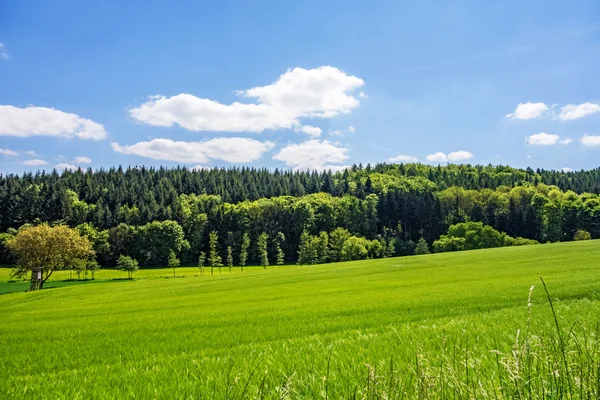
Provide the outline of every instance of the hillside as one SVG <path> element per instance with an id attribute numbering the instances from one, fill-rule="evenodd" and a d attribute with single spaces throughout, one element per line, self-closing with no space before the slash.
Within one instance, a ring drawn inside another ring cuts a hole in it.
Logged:
<path id="1" fill-rule="evenodd" d="M 97 282 L 26 293 L 0 294 L 1 319 L 0 330 L 0 398 L 107 398 L 128 397 L 147 398 L 341 398 L 410 397 L 451 395 L 482 398 L 507 397 L 516 390 L 531 390 L 535 399 L 545 393 L 575 393 L 598 395 L 599 386 L 594 366 L 600 362 L 596 327 L 600 320 L 600 241 L 585 241 L 306 266 L 251 268 L 200 276 L 197 268 L 180 268 L 177 278 L 168 278 L 172 271 L 163 269 L 141 270 L 133 281 L 111 280 L 125 275 L 118 271 L 100 270 Z M 552 378 L 553 367 L 563 371 L 554 320 L 539 276 L 547 283 L 562 330 L 573 332 L 565 337 L 570 375 Z M 523 384 L 524 375 L 514 376 L 513 366 L 526 355 L 536 362 L 521 365 L 520 373 L 534 376 L 529 386 Z M 528 312 L 528 293 L 533 284 L 532 307 Z M 510 352 L 530 342 L 526 353 Z M 52 277 L 55 281 L 69 277 L 64 271 Z M 2 268 L 0 279 L 6 282 L 8 271 Z M 588 355 L 580 356 L 584 346 Z"/>

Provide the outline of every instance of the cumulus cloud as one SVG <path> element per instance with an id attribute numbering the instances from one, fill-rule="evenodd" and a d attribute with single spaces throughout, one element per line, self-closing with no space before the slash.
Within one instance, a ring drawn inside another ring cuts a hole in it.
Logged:
<path id="1" fill-rule="evenodd" d="M 216 138 L 199 142 L 192 142 L 176 141 L 169 139 L 155 139 L 148 142 L 139 142 L 135 144 L 123 146 L 117 143 L 110 144 L 114 151 L 124 154 L 130 154 L 160 160 L 184 163 L 206 163 L 212 160 L 220 160 L 233 163 L 253 162 L 261 158 L 264 153 L 274 147 L 274 143 L 269 141 L 263 142 L 248 138 Z"/>
<path id="2" fill-rule="evenodd" d="M 18 155 L 18 152 L 8 149 L 4 149 L 0 148 L 0 155 L 9 156 L 14 156 Z"/>
<path id="3" fill-rule="evenodd" d="M 413 163 L 418 162 L 418 158 L 416 156 L 406 155 L 399 155 L 399 156 L 391 158 L 387 160 L 394 163 L 405 163 L 403 162 Z"/>
<path id="4" fill-rule="evenodd" d="M 39 107 L 32 106 L 21 108 L 8 105 L 0 105 L 0 136 L 15 136 L 19 137 L 42 136 L 54 136 L 58 137 L 71 138 L 75 137 L 83 139 L 101 140 L 107 138 L 107 133 L 102 125 L 91 120 L 83 118 L 75 114 L 65 112 L 51 108 Z"/>
<path id="5" fill-rule="evenodd" d="M 346 168 L 346 166 L 340 166 L 330 165 L 330 163 L 341 163 L 348 159 L 348 149 L 338 144 L 330 142 L 326 140 L 320 141 L 315 139 L 297 144 L 290 144 L 279 151 L 273 158 L 273 159 L 285 162 L 286 165 L 294 168 L 303 170 L 310 169 L 332 169 Z"/>
<path id="6" fill-rule="evenodd" d="M 78 156 L 73 159 L 73 163 L 78 164 L 90 164 L 92 163 L 92 159 L 88 157 L 82 156 Z"/>
<path id="7" fill-rule="evenodd" d="M 60 163 L 56 165 L 53 168 L 60 172 L 64 171 L 65 170 L 69 170 L 74 171 L 78 169 L 79 167 L 75 165 L 67 163 Z"/>
<path id="8" fill-rule="evenodd" d="M 514 113 L 507 114 L 505 117 L 515 119 L 526 120 L 538 118 L 548 111 L 548 106 L 542 102 L 536 103 L 526 102 L 528 103 L 519 103 Z"/>
<path id="9" fill-rule="evenodd" d="M 191 170 L 189 171 L 193 171 L 210 170 L 214 168 L 212 166 L 196 165 L 187 169 Z"/>
<path id="10" fill-rule="evenodd" d="M 426 159 L 431 162 L 444 162 L 448 161 L 447 157 L 444 153 L 440 152 L 438 152 L 433 154 L 427 155 Z"/>
<path id="11" fill-rule="evenodd" d="M 36 152 L 31 150 L 27 151 L 25 151 L 24 154 L 31 156 L 37 156 Z"/>
<path id="12" fill-rule="evenodd" d="M 364 81 L 357 77 L 349 75 L 337 68 L 329 66 L 324 66 L 312 69 L 295 68 L 284 73 L 272 84 L 239 91 L 238 95 L 258 103 L 243 103 L 237 102 L 227 105 L 213 100 L 197 97 L 190 94 L 180 94 L 172 97 L 158 96 L 150 97 L 147 102 L 138 107 L 130 109 L 130 115 L 140 122 L 155 126 L 169 126 L 178 125 L 190 131 L 245 132 L 259 133 L 265 130 L 284 129 L 295 129 L 316 137 L 316 128 L 303 129 L 300 120 L 314 118 L 331 118 L 341 114 L 349 113 L 360 104 L 359 100 L 351 94 L 353 90 L 364 85 Z"/>
<path id="13" fill-rule="evenodd" d="M 467 151 L 457 151 L 455 152 L 449 153 L 447 157 L 449 161 L 454 162 L 466 161 L 467 160 L 473 158 L 473 154 Z"/>
<path id="14" fill-rule="evenodd" d="M 47 161 L 40 159 L 29 159 L 31 160 L 26 160 L 21 163 L 28 166 L 36 166 L 47 165 L 48 163 Z"/>
<path id="15" fill-rule="evenodd" d="M 355 128 L 354 127 L 350 125 L 349 127 L 348 125 L 347 132 L 352 133 L 356 132 L 355 131 Z"/>
<path id="16" fill-rule="evenodd" d="M 299 131 L 313 137 L 318 137 L 320 136 L 322 132 L 321 128 L 305 125 L 297 129 L 297 131 Z"/>
<path id="17" fill-rule="evenodd" d="M 562 107 L 558 116 L 558 118 L 564 121 L 569 120 L 573 120 L 581 118 L 600 112 L 600 105 L 588 102 L 577 105 L 571 104 Z"/>
<path id="18" fill-rule="evenodd" d="M 588 147 L 596 146 L 600 146 L 600 135 L 588 135 L 586 134 L 580 138 L 581 143 L 585 146 L 590 146 Z"/>
<path id="19" fill-rule="evenodd" d="M 531 145 L 538 146 L 548 146 L 557 144 L 566 145 L 570 144 L 573 140 L 570 138 L 560 139 L 559 135 L 550 134 L 543 132 L 531 135 L 527 139 L 527 143 Z"/>
<path id="20" fill-rule="evenodd" d="M 560 170 L 563 172 L 573 172 L 573 169 L 568 167 L 565 167 Z"/>

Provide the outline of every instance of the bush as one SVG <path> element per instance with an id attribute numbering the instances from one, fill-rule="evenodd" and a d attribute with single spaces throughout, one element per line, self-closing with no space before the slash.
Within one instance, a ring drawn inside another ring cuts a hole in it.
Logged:
<path id="1" fill-rule="evenodd" d="M 574 236 L 574 240 L 578 241 L 583 240 L 591 240 L 591 235 L 588 231 L 581 229 L 577 231 L 576 232 Z"/>
<path id="2" fill-rule="evenodd" d="M 450 226 L 447 235 L 443 235 L 433 243 L 433 248 L 435 252 L 443 252 L 467 250 L 490 248 L 510 246 L 516 246 L 538 244 L 536 240 L 521 238 L 514 238 L 507 235 L 506 233 L 500 232 L 489 226 L 487 226 L 480 222 L 466 222 Z"/>
<path id="3" fill-rule="evenodd" d="M 417 255 L 429 254 L 430 253 L 428 245 L 424 238 L 420 238 L 415 248 L 414 254 Z"/>
<path id="4" fill-rule="evenodd" d="M 131 280 L 133 273 L 139 269 L 138 262 L 138 261 L 134 259 L 129 256 L 120 255 L 117 264 L 117 270 L 123 271 L 128 273 L 129 280 L 130 278 Z"/>

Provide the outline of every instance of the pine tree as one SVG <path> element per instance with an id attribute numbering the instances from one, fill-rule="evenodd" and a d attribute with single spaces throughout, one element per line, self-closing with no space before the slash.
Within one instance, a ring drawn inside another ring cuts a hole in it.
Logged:
<path id="1" fill-rule="evenodd" d="M 421 237 L 417 243 L 417 245 L 415 249 L 414 254 L 417 255 L 429 254 L 430 252 L 427 243 L 423 237 Z"/>

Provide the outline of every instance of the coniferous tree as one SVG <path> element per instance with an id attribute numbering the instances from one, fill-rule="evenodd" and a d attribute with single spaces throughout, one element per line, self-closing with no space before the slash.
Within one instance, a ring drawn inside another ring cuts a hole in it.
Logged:
<path id="1" fill-rule="evenodd" d="M 209 235 L 209 251 L 208 260 L 211 270 L 211 275 L 215 274 L 214 273 L 214 268 L 217 267 L 220 269 L 222 265 L 222 259 L 218 252 L 218 231 L 211 231 Z"/>
<path id="2" fill-rule="evenodd" d="M 250 242 L 250 237 L 248 233 L 244 231 L 242 238 L 241 248 L 240 253 L 240 261 L 241 271 L 243 272 L 244 267 L 246 263 L 248 256 L 248 249 L 251 243 Z"/>

